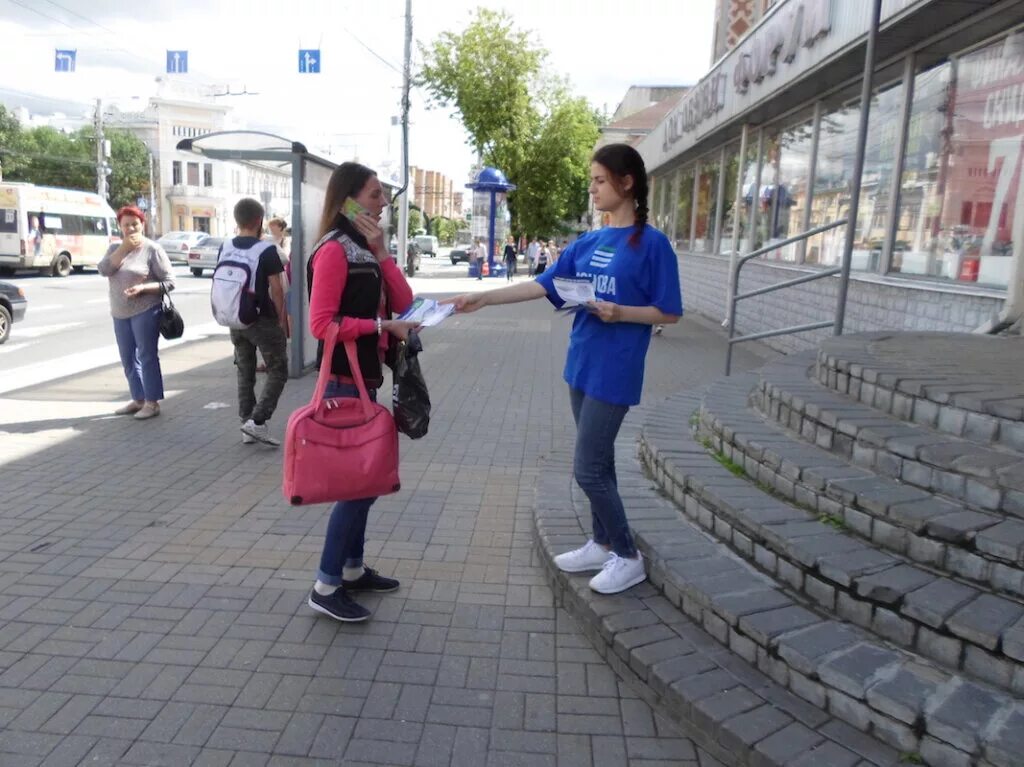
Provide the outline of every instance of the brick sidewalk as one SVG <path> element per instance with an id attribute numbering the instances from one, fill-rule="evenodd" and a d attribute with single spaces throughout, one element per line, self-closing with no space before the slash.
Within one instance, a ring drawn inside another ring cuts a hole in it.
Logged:
<path id="1" fill-rule="evenodd" d="M 402 441 L 402 492 L 375 505 L 367 536 L 367 561 L 404 581 L 398 594 L 362 599 L 375 613 L 365 625 L 341 625 L 315 614 L 304 604 L 321 552 L 327 507 L 289 509 L 280 497 L 280 452 L 239 443 L 230 345 L 225 337 L 180 347 L 163 354 L 168 396 L 159 419 L 145 423 L 106 415 L 125 395 L 121 371 L 109 368 L 0 398 L 3 485 L 0 532 L 0 765 L 495 765 L 716 765 L 619 682 L 564 611 L 556 608 L 531 542 L 536 470 L 553 450 L 571 445 L 574 434 L 561 372 L 568 322 L 540 303 L 488 310 L 425 332 L 424 367 L 435 408 L 430 435 L 418 442 Z M 720 333 L 690 320 L 653 339 L 644 405 L 720 376 L 725 350 Z M 271 429 L 281 434 L 288 413 L 309 398 L 314 378 L 290 381 Z M 750 367 L 759 359 L 740 353 L 737 368 Z"/>

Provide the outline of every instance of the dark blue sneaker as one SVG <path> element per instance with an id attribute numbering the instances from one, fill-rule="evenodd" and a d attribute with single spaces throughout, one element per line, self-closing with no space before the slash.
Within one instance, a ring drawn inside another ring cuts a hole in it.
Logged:
<path id="1" fill-rule="evenodd" d="M 359 622 L 364 621 L 372 615 L 369 610 L 355 602 L 346 592 L 345 588 L 340 587 L 330 595 L 319 595 L 315 589 L 311 590 L 308 600 L 308 605 L 315 610 L 339 621 L 346 622 Z"/>
<path id="2" fill-rule="evenodd" d="M 374 570 L 365 566 L 363 575 L 355 580 L 343 580 L 342 583 L 344 588 L 349 591 L 357 591 L 383 593 L 396 591 L 400 586 L 399 580 L 385 577 L 380 575 Z"/>

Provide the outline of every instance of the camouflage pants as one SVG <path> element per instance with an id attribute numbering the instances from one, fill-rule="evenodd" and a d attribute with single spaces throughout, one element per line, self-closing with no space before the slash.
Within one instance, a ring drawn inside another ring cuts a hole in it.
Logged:
<path id="1" fill-rule="evenodd" d="M 265 422 L 272 417 L 287 379 L 287 338 L 277 319 L 261 318 L 256 323 L 245 329 L 231 329 L 230 335 L 235 351 L 239 412 L 239 416 L 243 422 L 251 419 L 259 423 Z M 255 395 L 257 348 L 262 356 L 267 368 L 267 377 L 258 401 Z"/>

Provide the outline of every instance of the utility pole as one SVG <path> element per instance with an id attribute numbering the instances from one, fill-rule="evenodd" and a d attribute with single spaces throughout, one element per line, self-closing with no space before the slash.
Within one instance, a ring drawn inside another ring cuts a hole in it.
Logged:
<path id="1" fill-rule="evenodd" d="M 105 142 L 103 130 L 103 123 L 102 100 L 97 97 L 96 102 L 95 122 L 96 146 L 97 194 L 105 200 L 107 197 L 107 184 L 105 148 Z"/>
<path id="2" fill-rule="evenodd" d="M 149 208 L 147 218 L 150 229 L 150 236 L 155 239 L 157 231 L 157 212 L 155 202 L 154 175 L 154 158 L 152 152 L 148 152 L 149 168 Z"/>
<path id="3" fill-rule="evenodd" d="M 409 97 L 410 83 L 412 29 L 411 0 L 406 0 L 406 26 L 405 30 L 401 125 L 402 129 L 402 174 L 403 184 L 399 209 L 398 236 L 396 259 L 400 267 L 404 269 L 407 256 L 407 248 L 409 209 L 409 120 L 410 102 Z"/>

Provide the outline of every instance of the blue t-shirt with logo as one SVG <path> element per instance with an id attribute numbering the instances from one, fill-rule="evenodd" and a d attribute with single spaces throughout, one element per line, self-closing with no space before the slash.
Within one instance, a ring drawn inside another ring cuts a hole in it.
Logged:
<path id="1" fill-rule="evenodd" d="M 585 234 L 564 250 L 556 263 L 535 279 L 546 289 L 548 298 L 557 308 L 563 304 L 554 287 L 554 278 L 586 278 L 591 280 L 597 299 L 627 306 L 654 306 L 669 315 L 683 315 L 683 308 L 676 256 L 666 236 L 648 224 L 635 246 L 628 243 L 636 227 L 607 227 Z M 584 310 L 576 314 L 570 338 L 564 374 L 566 383 L 595 399 L 613 404 L 630 406 L 640 403 L 645 359 L 652 331 L 652 325 L 623 322 L 605 323 L 596 315 Z"/>

